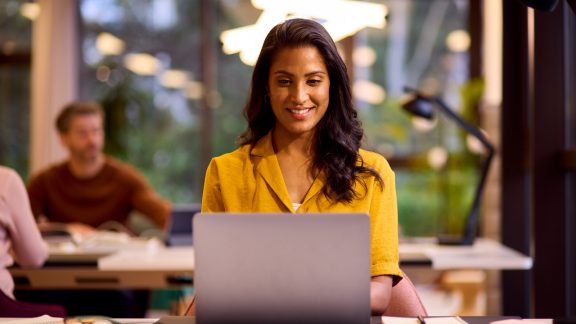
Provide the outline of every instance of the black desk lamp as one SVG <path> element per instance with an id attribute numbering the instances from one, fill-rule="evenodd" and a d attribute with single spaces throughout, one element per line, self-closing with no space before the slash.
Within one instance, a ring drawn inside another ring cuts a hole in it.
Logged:
<path id="1" fill-rule="evenodd" d="M 472 135 L 480 141 L 489 152 L 483 164 L 481 177 L 477 186 L 473 202 L 466 221 L 462 237 L 446 236 L 439 236 L 438 239 L 439 244 L 452 245 L 472 245 L 475 239 L 479 210 L 480 201 L 487 175 L 495 150 L 493 146 L 479 129 L 468 123 L 454 112 L 438 97 L 427 96 L 414 89 L 405 86 L 404 91 L 414 96 L 411 99 L 402 104 L 402 107 L 413 115 L 431 120 L 434 116 L 433 107 L 438 107 L 441 112 L 445 114 L 454 121 L 468 133 Z"/>

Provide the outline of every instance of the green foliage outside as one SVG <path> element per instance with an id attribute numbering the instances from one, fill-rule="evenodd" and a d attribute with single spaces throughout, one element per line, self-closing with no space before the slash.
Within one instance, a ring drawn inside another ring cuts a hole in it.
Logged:
<path id="1" fill-rule="evenodd" d="M 133 164 L 143 172 L 156 190 L 175 203 L 200 202 L 204 171 L 200 157 L 201 143 L 209 141 L 212 147 L 212 157 L 235 150 L 237 136 L 247 127 L 241 112 L 248 94 L 252 68 L 241 63 L 237 55 L 225 55 L 221 50 L 215 34 L 217 87 L 220 102 L 212 110 L 212 125 L 200 123 L 202 105 L 199 100 L 184 99 L 186 119 L 175 113 L 173 101 L 161 99 L 182 96 L 177 91 L 159 87 L 156 76 L 140 76 L 129 71 L 122 65 L 122 56 L 108 56 L 89 61 L 96 35 L 105 30 L 126 41 L 126 53 L 143 53 L 170 58 L 164 67 L 190 71 L 192 79 L 201 81 L 201 52 L 200 1 L 175 1 L 179 22 L 170 28 L 158 29 L 147 19 L 142 19 L 151 9 L 152 2 L 106 1 L 110 19 L 95 21 L 83 17 L 82 50 L 84 62 L 81 73 L 82 98 L 100 101 L 106 111 L 106 153 Z M 435 128 L 425 133 L 415 132 L 409 117 L 401 108 L 398 97 L 390 97 L 378 105 L 360 104 L 359 111 L 366 134 L 365 148 L 379 152 L 389 159 L 396 174 L 400 224 L 407 236 L 459 233 L 472 201 L 482 157 L 469 152 L 465 144 L 465 133 L 440 115 Z M 14 167 L 26 178 L 28 165 L 29 115 L 28 111 L 29 67 L 4 67 L 0 68 L 0 85 L 12 85 L 12 90 L 4 92 L 0 104 L 0 163 Z M 448 32 L 466 25 L 465 18 L 455 18 L 456 7 L 439 1 L 422 2 L 412 1 L 408 36 L 405 55 L 410 56 L 427 28 L 423 24 L 433 5 L 447 10 L 435 39 L 429 61 L 422 71 L 411 71 L 411 57 L 404 58 L 406 76 L 421 75 L 420 79 L 407 80 L 412 86 L 433 75 L 442 86 L 447 84 L 449 69 L 442 62 L 448 62 L 443 41 Z M 232 2 L 220 1 L 217 6 L 215 33 L 252 23 L 257 19 L 259 12 L 248 2 Z M 389 64 L 389 52 L 395 48 L 386 31 L 367 30 L 367 44 L 375 48 L 377 59 L 369 74 L 371 81 L 388 90 L 390 80 L 386 75 Z M 479 80 L 463 81 L 460 87 L 458 113 L 473 124 L 478 124 L 476 108 L 483 90 L 483 82 Z M 427 151 L 434 146 L 446 147 L 449 152 L 447 163 L 439 170 L 431 169 L 426 158 Z M 105 81 L 98 81 L 95 77 L 102 66 L 109 70 L 110 77 Z M 30 22 L 20 20 L 5 30 L 20 31 L 24 22 L 29 33 Z M 83 0 L 80 4 L 100 5 L 98 1 Z M 210 126 L 211 133 L 203 131 Z"/>

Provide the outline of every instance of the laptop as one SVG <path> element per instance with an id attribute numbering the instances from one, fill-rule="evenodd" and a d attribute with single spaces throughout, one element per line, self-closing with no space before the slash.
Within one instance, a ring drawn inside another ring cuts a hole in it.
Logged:
<path id="1" fill-rule="evenodd" d="M 200 212 L 201 210 L 200 204 L 190 204 L 188 205 L 177 205 L 173 206 L 171 214 L 165 235 L 165 242 L 167 246 L 191 246 L 193 242 L 193 224 L 192 220 L 195 214 Z"/>
<path id="2" fill-rule="evenodd" d="M 196 322 L 201 324 L 208 323 L 370 323 L 370 224 L 367 214 L 341 214 L 233 213 L 199 213 L 194 219 L 194 231 L 195 266 L 194 281 L 196 300 Z"/>

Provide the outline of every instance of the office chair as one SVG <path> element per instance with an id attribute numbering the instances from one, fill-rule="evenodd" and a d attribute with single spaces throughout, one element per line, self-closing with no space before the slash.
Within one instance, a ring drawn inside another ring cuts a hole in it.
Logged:
<path id="1" fill-rule="evenodd" d="M 407 275 L 403 272 L 403 279 L 397 284 L 392 289 L 390 302 L 387 309 L 383 315 L 386 316 L 411 317 L 422 316 L 427 316 L 427 312 L 423 304 L 415 287 Z"/>
<path id="2" fill-rule="evenodd" d="M 7 296 L 0 289 L 0 317 L 13 317 L 17 318 L 24 317 L 36 317 L 44 315 L 49 315 L 53 317 L 66 318 L 66 311 L 64 307 L 54 304 L 32 303 L 14 300 Z"/>

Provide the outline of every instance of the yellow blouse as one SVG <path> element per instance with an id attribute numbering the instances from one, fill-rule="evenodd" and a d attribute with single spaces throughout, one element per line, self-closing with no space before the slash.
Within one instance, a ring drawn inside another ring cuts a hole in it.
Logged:
<path id="1" fill-rule="evenodd" d="M 253 146 L 245 145 L 232 152 L 212 159 L 206 173 L 202 201 L 202 212 L 287 212 L 291 213 L 330 212 L 363 212 L 370 215 L 371 223 L 371 276 L 392 275 L 395 283 L 402 277 L 399 267 L 397 209 L 394 174 L 385 158 L 378 154 L 360 149 L 360 154 L 365 164 L 380 173 L 384 184 L 383 188 L 373 176 L 364 176 L 365 187 L 360 183 L 355 183 L 355 190 L 361 195 L 350 203 L 333 203 L 322 194 L 321 190 L 325 183 L 325 176 L 322 172 L 316 177 L 298 210 L 294 211 L 272 143 L 271 132 Z"/>

